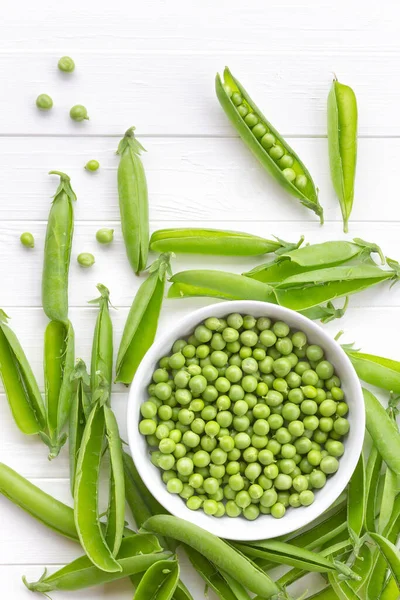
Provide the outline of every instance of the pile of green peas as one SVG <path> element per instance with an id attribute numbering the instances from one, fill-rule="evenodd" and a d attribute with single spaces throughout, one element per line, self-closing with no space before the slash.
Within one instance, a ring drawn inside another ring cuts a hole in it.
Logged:
<path id="1" fill-rule="evenodd" d="M 253 521 L 261 514 L 269 514 L 276 518 L 283 517 L 288 507 L 310 506 L 314 500 L 314 491 L 322 488 L 339 467 L 338 458 L 345 452 L 341 439 L 349 432 L 348 407 L 333 365 L 324 358 L 324 351 L 319 345 L 309 344 L 306 334 L 300 331 L 293 332 L 285 322 L 235 313 L 223 318 L 210 317 L 197 327 L 187 340 L 179 339 L 173 345 L 171 355 L 161 358 L 148 387 L 149 398 L 141 406 L 140 432 L 144 435 L 150 448 L 151 460 L 162 472 L 162 478 L 170 493 L 179 494 L 190 510 L 202 509 L 207 515 L 237 517 L 241 515 Z"/>
<path id="2" fill-rule="evenodd" d="M 300 190 L 304 190 L 307 185 L 307 177 L 303 174 L 297 174 L 293 168 L 294 162 L 294 158 L 285 152 L 285 148 L 276 137 L 255 113 L 250 110 L 243 97 L 239 92 L 232 92 L 229 88 L 228 92 L 233 103 L 236 107 L 237 112 L 243 119 L 246 124 L 251 130 L 253 134 L 269 155 L 280 168 L 285 178 Z"/>

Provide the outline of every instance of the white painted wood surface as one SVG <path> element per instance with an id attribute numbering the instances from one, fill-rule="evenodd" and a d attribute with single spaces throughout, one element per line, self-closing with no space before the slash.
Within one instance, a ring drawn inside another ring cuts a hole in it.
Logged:
<path id="1" fill-rule="evenodd" d="M 304 233 L 308 242 L 342 238 L 339 207 L 329 177 L 326 138 L 326 101 L 332 71 L 354 87 L 359 102 L 360 132 L 357 188 L 350 234 L 380 243 L 388 256 L 400 258 L 400 204 L 398 194 L 400 142 L 400 77 L 399 6 L 396 0 L 386 0 L 384 8 L 371 0 L 314 0 L 300 1 L 225 0 L 190 3 L 179 0 L 116 1 L 106 6 L 94 1 L 61 3 L 25 0 L 21 3 L 4 3 L 0 30 L 0 304 L 8 313 L 42 387 L 43 330 L 47 322 L 40 308 L 40 283 L 45 224 L 56 180 L 46 174 L 53 168 L 68 171 L 78 196 L 70 291 L 71 318 L 77 333 L 77 354 L 88 359 L 96 311 L 85 304 L 96 294 L 95 285 L 100 280 L 110 287 L 114 304 L 115 344 L 119 341 L 127 312 L 140 281 L 131 272 L 125 256 L 118 220 L 115 148 L 124 130 L 133 123 L 148 152 L 143 158 L 149 182 L 152 229 L 186 225 L 232 228 L 294 240 Z M 288 196 L 265 173 L 234 134 L 214 95 L 214 75 L 228 64 L 274 124 L 283 132 L 305 161 L 320 189 L 320 199 L 325 209 L 326 225 L 321 229 L 313 215 Z M 23 600 L 31 597 L 21 582 L 22 573 L 35 580 L 47 564 L 52 570 L 79 555 L 78 546 L 51 533 L 0 497 L 0 599 Z M 363 349 L 399 358 L 397 327 L 400 314 L 400 288 L 384 286 L 353 297 L 346 317 L 327 326 L 332 335 L 344 328 L 346 341 L 356 341 Z M 37 439 L 22 437 L 12 421 L 4 395 L 0 390 L 0 459 L 63 501 L 70 503 L 67 452 L 49 464 L 44 447 Z M 198 257 L 177 257 L 173 270 L 204 266 L 241 272 L 260 262 L 254 259 L 210 259 Z M 174 319 L 213 300 L 197 299 L 165 302 L 159 331 Z M 78 593 L 81 600 L 133 598 L 127 581 Z M 183 576 L 197 600 L 203 599 L 203 583 L 183 558 Z M 93 237 L 99 226 L 113 226 L 117 232 L 112 247 L 102 249 Z M 113 403 L 124 435 L 127 392 L 116 385 Z M 71 122 L 67 112 L 74 103 L 85 103 L 92 120 L 79 124 Z M 44 91 L 54 98 L 54 109 L 48 114 L 39 113 L 34 104 L 36 96 Z M 70 53 L 77 63 L 76 72 L 68 76 L 57 71 L 57 59 Z M 80 251 L 94 251 L 97 265 L 83 272 L 74 261 Z M 32 252 L 19 246 L 19 234 L 27 229 L 36 235 L 36 247 Z M 97 174 L 86 173 L 82 167 L 91 157 L 100 160 L 101 168 Z M 316 576 L 297 588 L 318 589 L 320 579 Z M 76 596 L 54 592 L 55 600 Z"/>

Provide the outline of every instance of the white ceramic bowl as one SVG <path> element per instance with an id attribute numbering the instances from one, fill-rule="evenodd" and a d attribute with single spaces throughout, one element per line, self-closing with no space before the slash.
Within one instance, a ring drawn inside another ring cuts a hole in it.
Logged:
<path id="1" fill-rule="evenodd" d="M 238 540 L 254 540 L 271 538 L 289 533 L 311 522 L 324 512 L 338 497 L 346 486 L 355 468 L 362 449 L 365 427 L 365 415 L 363 398 L 359 380 L 348 358 L 340 346 L 318 325 L 294 311 L 276 305 L 255 301 L 231 301 L 211 305 L 195 311 L 176 323 L 158 338 L 142 360 L 131 386 L 128 405 L 128 435 L 131 452 L 140 475 L 148 489 L 167 510 L 174 515 L 186 519 L 223 538 Z M 256 317 L 264 316 L 287 322 L 293 329 L 305 331 L 310 342 L 320 345 L 325 351 L 326 357 L 334 364 L 336 372 L 342 381 L 342 385 L 349 408 L 350 431 L 345 442 L 345 453 L 340 460 L 340 467 L 337 473 L 329 478 L 324 488 L 315 492 L 315 500 L 312 506 L 288 509 L 283 519 L 275 519 L 269 515 L 261 515 L 254 521 L 247 521 L 244 517 L 232 518 L 226 516 L 219 518 L 208 516 L 201 510 L 195 511 L 189 510 L 181 498 L 168 492 L 161 478 L 160 472 L 150 461 L 148 448 L 144 437 L 138 432 L 138 424 L 140 416 L 140 406 L 148 397 L 146 389 L 150 382 L 158 361 L 161 357 L 170 353 L 172 345 L 176 340 L 190 335 L 198 324 L 209 316 L 224 317 L 233 312 L 252 315 Z"/>

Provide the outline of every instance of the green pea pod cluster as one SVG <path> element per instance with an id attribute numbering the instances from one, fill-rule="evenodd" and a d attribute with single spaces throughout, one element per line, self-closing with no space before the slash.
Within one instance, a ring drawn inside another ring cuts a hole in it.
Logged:
<path id="1" fill-rule="evenodd" d="M 29 590 L 43 593 L 47 593 L 55 590 L 70 591 L 79 590 L 125 578 L 135 574 L 144 572 L 156 562 L 165 560 L 170 557 L 170 553 L 162 551 L 156 536 L 147 534 L 140 534 L 124 538 L 118 556 L 118 570 L 111 572 L 107 572 L 96 567 L 87 556 L 82 556 L 49 576 L 44 575 L 36 582 L 29 583 L 23 578 L 25 584 Z"/>
<path id="2" fill-rule="evenodd" d="M 36 434 L 45 429 L 46 425 L 46 413 L 44 404 L 34 375 L 24 352 L 17 337 L 7 324 L 9 318 L 4 311 L 0 309 L 0 375 L 11 411 L 16 424 L 22 432 L 29 435 Z"/>
<path id="3" fill-rule="evenodd" d="M 57 321 L 50 321 L 45 332 L 44 364 L 47 419 L 47 433 L 40 432 L 41 439 L 49 446 L 49 459 L 56 458 L 67 439 L 67 434 L 62 431 L 67 421 L 70 411 L 72 395 L 72 384 L 71 377 L 74 367 L 75 337 L 72 325 L 69 321 L 65 323 Z"/>
<path id="4" fill-rule="evenodd" d="M 357 132 L 358 116 L 356 96 L 350 87 L 340 83 L 335 77 L 328 98 L 328 141 L 331 175 L 334 187 L 340 203 L 344 226 L 344 231 L 348 232 L 348 223 L 353 205 L 357 155 Z"/>
<path id="5" fill-rule="evenodd" d="M 135 273 L 141 272 L 146 266 L 148 253 L 149 233 L 148 199 L 147 184 L 143 165 L 140 158 L 140 154 L 144 149 L 134 136 L 135 127 L 131 127 L 125 134 L 124 138 L 120 141 L 117 152 L 120 157 L 120 161 L 118 169 L 118 189 L 122 231 L 125 243 L 126 250 L 129 261 Z"/>
<path id="6" fill-rule="evenodd" d="M 135 297 L 127 318 L 118 352 L 116 364 L 116 381 L 129 385 L 143 357 L 153 342 L 155 337 L 164 294 L 166 278 L 170 273 L 170 263 L 171 253 L 164 253 L 149 267 L 149 275 L 140 287 Z"/>
<path id="7" fill-rule="evenodd" d="M 155 230 L 150 239 L 150 250 L 158 252 L 189 253 L 212 255 L 239 256 L 256 256 L 271 253 L 281 254 L 299 247 L 303 241 L 303 236 L 298 243 L 290 243 L 280 239 L 270 240 L 247 233 L 214 229 L 186 228 Z"/>
<path id="8" fill-rule="evenodd" d="M 53 200 L 48 219 L 45 243 L 42 283 L 42 302 L 44 311 L 49 319 L 66 323 L 68 319 L 68 278 L 72 243 L 74 224 L 73 204 L 76 199 L 76 195 L 72 189 L 69 176 L 61 172 L 51 170 L 50 174 L 60 175 L 60 183 Z"/>
<path id="9" fill-rule="evenodd" d="M 222 107 L 243 140 L 262 165 L 291 195 L 296 197 L 307 208 L 315 212 L 323 224 L 323 211 L 318 199 L 318 193 L 308 170 L 298 156 L 278 132 L 264 116 L 240 83 L 231 73 L 228 68 L 224 69 L 224 83 L 218 73 L 216 77 L 216 93 Z"/>
<path id="10" fill-rule="evenodd" d="M 91 409 L 90 378 L 87 372 L 86 365 L 82 359 L 78 359 L 77 363 L 71 376 L 71 380 L 73 388 L 69 421 L 69 453 L 70 475 L 71 492 L 74 496 L 74 491 L 76 468 L 79 450 L 81 446 L 85 425 Z"/>

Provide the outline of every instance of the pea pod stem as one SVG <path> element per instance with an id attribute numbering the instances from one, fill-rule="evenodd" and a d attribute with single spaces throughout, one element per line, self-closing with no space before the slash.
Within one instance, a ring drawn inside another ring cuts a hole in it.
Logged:
<path id="1" fill-rule="evenodd" d="M 354 189 L 357 155 L 357 136 L 358 114 L 356 97 L 353 90 L 348 86 L 340 83 L 335 76 L 328 98 L 328 144 L 332 182 L 339 200 L 343 219 L 344 232 L 348 232 L 348 223 L 352 209 L 354 197 Z"/>
<path id="2" fill-rule="evenodd" d="M 8 317 L 4 311 L 0 309 L 0 374 L 8 402 L 15 422 L 22 432 L 29 435 L 37 433 L 46 429 L 46 411 L 37 382 L 24 352 L 16 335 L 7 324 Z"/>
<path id="3" fill-rule="evenodd" d="M 166 279 L 170 274 L 170 263 L 171 253 L 164 253 L 150 266 L 148 278 L 143 282 L 135 296 L 125 324 L 116 362 L 116 381 L 127 385 L 131 383 L 134 375 L 143 357 L 153 342 L 155 338 L 165 290 Z"/>
<path id="4" fill-rule="evenodd" d="M 69 176 L 64 173 L 51 170 L 50 174 L 60 175 L 60 183 L 53 200 L 48 219 L 45 243 L 42 283 L 42 300 L 44 312 L 49 319 L 66 323 L 68 319 L 68 277 L 74 226 L 73 206 L 76 196 L 71 186 Z"/>
<path id="5" fill-rule="evenodd" d="M 305 207 L 314 211 L 319 217 L 322 225 L 323 221 L 323 209 L 319 203 L 317 190 L 309 172 L 298 156 L 266 118 L 255 104 L 241 84 L 226 67 L 224 71 L 224 83 L 218 73 L 215 84 L 217 97 L 223 109 L 239 134 L 241 138 L 267 171 L 293 196 L 299 199 Z M 250 112 L 256 119 L 256 125 L 248 125 L 240 113 L 234 101 L 234 94 L 237 94 L 244 109 L 246 115 Z M 290 175 L 279 161 L 284 156 L 290 156 Z M 262 136 L 257 136 L 255 129 L 258 125 L 262 126 Z M 264 143 L 265 134 L 270 135 L 271 144 Z M 272 158 L 276 152 L 276 159 Z"/>
<path id="6" fill-rule="evenodd" d="M 112 511 L 110 511 L 107 526 L 107 533 L 106 538 L 107 544 L 112 550 L 113 556 L 117 556 L 122 539 L 125 525 L 125 488 L 122 446 L 117 421 L 111 408 L 106 403 L 103 407 L 105 422 L 105 428 L 110 458 L 111 470 L 111 479 L 112 491 L 111 496 L 112 504 Z"/>
<path id="7" fill-rule="evenodd" d="M 303 235 L 298 243 L 290 243 L 280 239 L 270 240 L 250 234 L 242 232 L 195 228 L 177 228 L 154 231 L 150 239 L 150 250 L 158 252 L 189 253 L 234 256 L 256 256 L 274 252 L 278 254 L 297 248 L 304 240 Z"/>
<path id="8" fill-rule="evenodd" d="M 126 132 L 124 138 L 120 141 L 117 152 L 120 157 L 120 161 L 118 169 L 118 186 L 122 233 L 124 238 L 127 255 L 130 263 L 135 273 L 139 273 L 146 267 L 148 251 L 149 235 L 148 197 L 146 177 L 140 155 L 144 148 L 134 136 L 135 127 L 131 127 Z"/>

